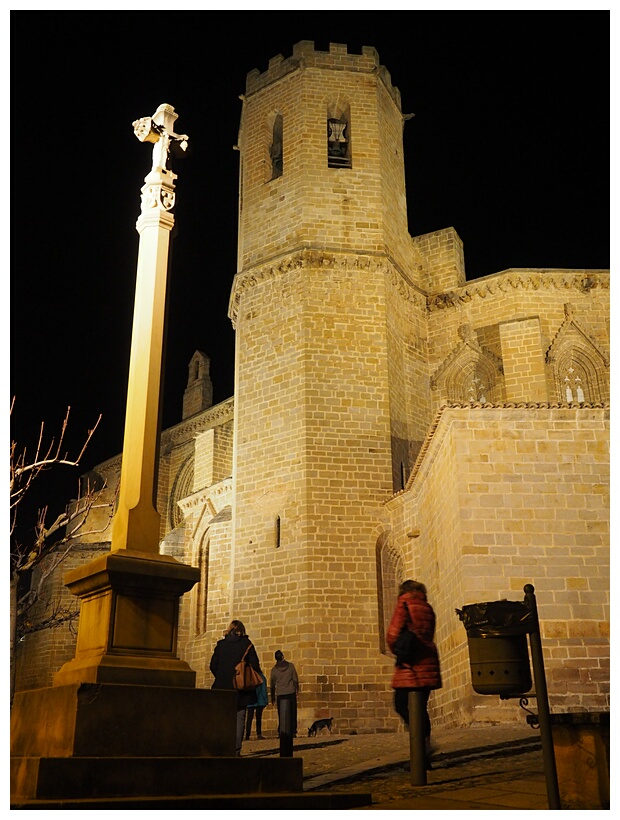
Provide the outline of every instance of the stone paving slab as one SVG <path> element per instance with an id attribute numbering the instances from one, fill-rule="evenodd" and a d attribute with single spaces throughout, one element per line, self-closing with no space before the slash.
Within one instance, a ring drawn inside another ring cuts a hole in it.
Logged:
<path id="1" fill-rule="evenodd" d="M 310 780 L 316 785 L 348 778 L 357 773 L 409 761 L 409 735 L 403 731 L 389 734 L 338 735 L 325 732 L 315 738 L 295 738 L 293 756 L 303 758 L 304 789 L 308 787 Z M 524 724 L 492 725 L 483 725 L 446 729 L 437 728 L 433 732 L 434 757 L 438 762 L 449 757 L 459 756 L 463 759 L 493 754 L 494 750 L 522 744 L 536 748 L 540 741 L 539 732 Z M 242 754 L 265 756 L 280 755 L 278 738 L 272 737 L 261 741 L 254 740 L 244 741 Z"/>
<path id="2" fill-rule="evenodd" d="M 419 809 L 500 810 L 504 809 L 547 810 L 548 806 L 539 732 L 526 725 L 513 724 L 497 726 L 476 726 L 434 731 L 433 771 L 429 773 L 427 786 L 411 787 L 406 769 L 409 759 L 409 736 L 405 733 L 349 736 L 325 734 L 311 739 L 295 738 L 294 755 L 303 757 L 304 775 L 304 791 L 317 793 L 334 789 L 362 789 L 373 793 L 373 804 L 358 810 Z M 244 743 L 243 754 L 279 754 L 279 746 L 272 739 Z M 518 776 L 520 770 L 528 772 L 524 779 Z M 485 773 L 492 772 L 493 776 L 485 777 Z"/>

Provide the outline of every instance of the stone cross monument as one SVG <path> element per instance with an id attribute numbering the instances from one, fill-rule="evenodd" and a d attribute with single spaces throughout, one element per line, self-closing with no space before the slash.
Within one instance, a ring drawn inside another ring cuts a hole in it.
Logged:
<path id="1" fill-rule="evenodd" d="M 119 499 L 118 508 L 112 524 L 112 551 L 127 549 L 159 553 L 160 517 L 155 506 L 160 426 L 159 415 L 169 248 L 171 231 L 174 225 L 172 210 L 175 201 L 174 182 L 176 176 L 168 166 L 172 149 L 187 150 L 188 136 L 174 134 L 173 125 L 178 116 L 170 105 L 162 104 L 152 117 L 145 117 L 133 122 L 134 132 L 141 142 L 153 143 L 153 164 L 142 189 L 141 212 L 136 226 L 140 236 L 133 329 Z"/>
<path id="2" fill-rule="evenodd" d="M 126 416 L 118 508 L 112 523 L 111 552 L 67 574 L 65 583 L 81 600 L 76 656 L 54 675 L 54 686 L 79 683 L 139 684 L 188 687 L 195 686 L 195 672 L 176 656 L 179 598 L 199 580 L 199 570 L 159 554 L 160 518 L 156 508 L 156 497 L 160 424 L 160 400 L 170 234 L 174 225 L 175 175 L 169 166 L 171 152 L 186 150 L 188 138 L 172 130 L 177 116 L 172 107 L 163 103 L 153 115 L 133 122 L 134 131 L 139 140 L 153 144 L 153 162 L 142 189 L 141 210 L 136 226 L 140 236 Z"/>

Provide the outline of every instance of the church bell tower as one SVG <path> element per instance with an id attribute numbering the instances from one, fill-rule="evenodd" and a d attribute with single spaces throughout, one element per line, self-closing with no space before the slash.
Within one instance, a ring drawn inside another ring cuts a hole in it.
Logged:
<path id="1" fill-rule="evenodd" d="M 312 41 L 296 44 L 291 58 L 273 57 L 266 72 L 248 73 L 238 144 L 241 158 L 238 265 L 230 302 L 230 315 L 236 330 L 235 428 L 231 612 L 245 623 L 267 670 L 277 648 L 298 667 L 302 689 L 300 720 L 332 715 L 341 729 L 396 727 L 388 681 L 392 662 L 380 640 L 376 554 L 382 503 L 400 488 L 408 449 L 405 364 L 401 355 L 403 328 L 414 322 L 415 299 L 402 299 L 403 288 L 413 294 L 414 250 L 407 226 L 400 95 L 374 48 L 364 47 L 361 54 L 349 54 L 346 45 L 331 44 L 328 52 L 316 51 Z M 384 677 L 387 686 L 367 685 Z"/>

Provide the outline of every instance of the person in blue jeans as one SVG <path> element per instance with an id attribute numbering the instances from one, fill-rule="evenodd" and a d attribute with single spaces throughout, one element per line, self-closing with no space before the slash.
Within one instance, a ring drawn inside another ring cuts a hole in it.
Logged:
<path id="1" fill-rule="evenodd" d="M 265 675 L 261 672 L 262 684 L 256 688 L 256 702 L 248 704 L 246 715 L 246 722 L 245 739 L 249 741 L 250 737 L 254 715 L 256 715 L 256 735 L 257 739 L 265 739 L 262 733 L 262 715 L 265 708 L 268 704 L 268 700 L 266 679 Z"/>
<path id="2" fill-rule="evenodd" d="M 285 660 L 282 651 L 278 649 L 275 653 L 276 663 L 271 671 L 270 676 L 271 704 L 277 704 L 278 714 L 278 721 L 280 721 L 281 707 L 282 701 L 289 701 L 291 710 L 291 732 L 293 737 L 297 737 L 297 694 L 299 690 L 298 676 L 294 664 Z M 280 726 L 278 722 L 278 737 L 280 734 Z"/>

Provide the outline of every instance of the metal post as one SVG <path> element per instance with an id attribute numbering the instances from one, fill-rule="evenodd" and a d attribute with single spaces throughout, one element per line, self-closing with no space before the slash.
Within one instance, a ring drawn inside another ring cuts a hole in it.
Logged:
<path id="1" fill-rule="evenodd" d="M 427 785 L 426 754 L 426 747 L 423 692 L 413 691 L 408 694 L 409 725 L 410 743 L 410 781 L 412 786 L 422 786 Z"/>
<path id="2" fill-rule="evenodd" d="M 286 698 L 282 698 L 279 702 L 278 706 L 279 724 L 280 752 L 280 757 L 293 757 L 292 705 L 291 701 Z"/>
<path id="3" fill-rule="evenodd" d="M 545 775 L 548 799 L 549 809 L 561 809 L 551 723 L 545 672 L 536 600 L 534 593 L 534 586 L 527 583 L 524 587 L 525 599 L 525 604 L 532 613 L 534 621 L 534 629 L 530 634 L 530 643 L 536 695 Z"/>

